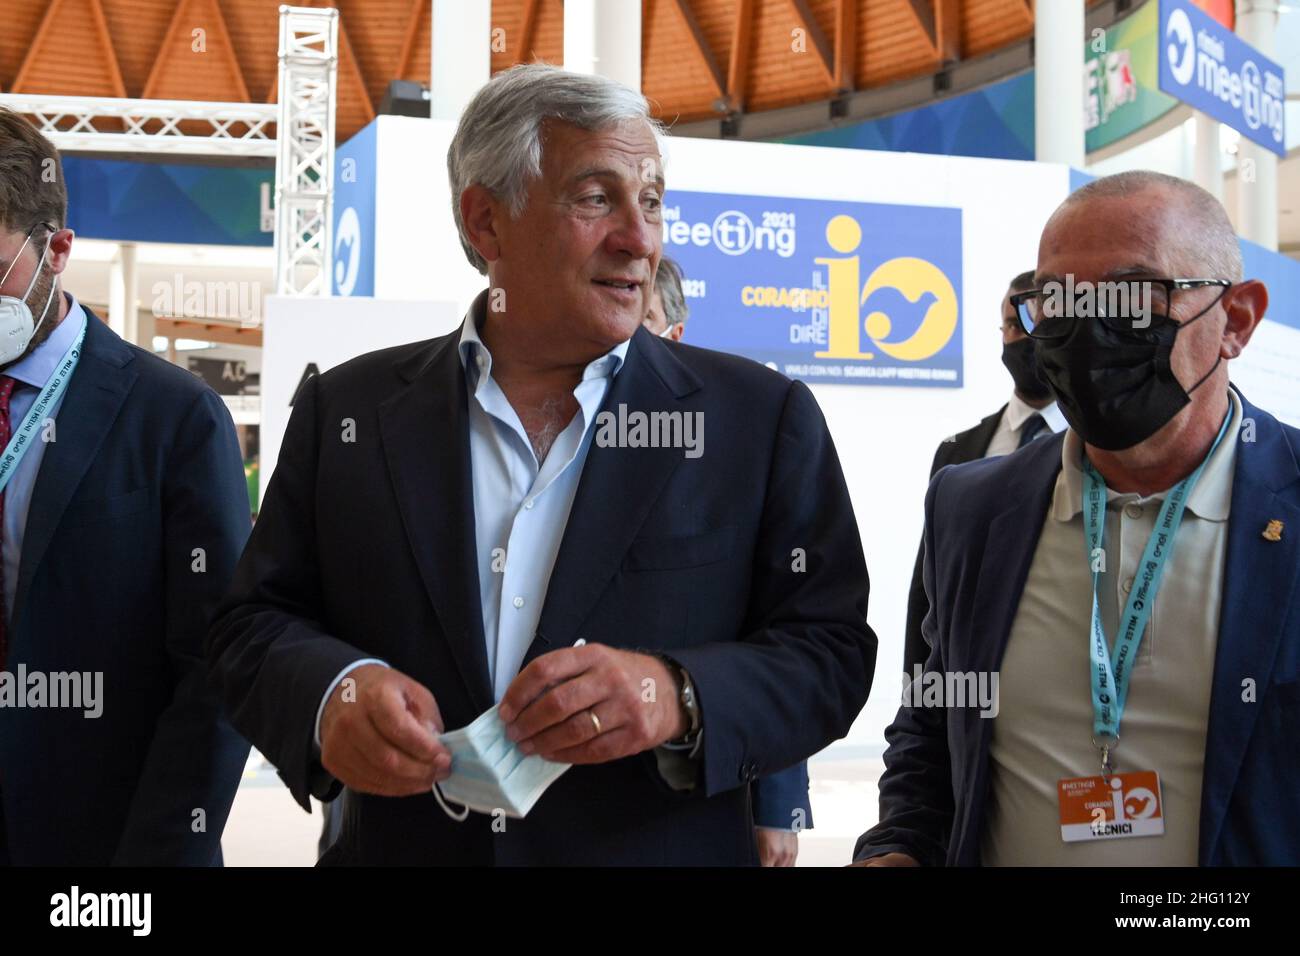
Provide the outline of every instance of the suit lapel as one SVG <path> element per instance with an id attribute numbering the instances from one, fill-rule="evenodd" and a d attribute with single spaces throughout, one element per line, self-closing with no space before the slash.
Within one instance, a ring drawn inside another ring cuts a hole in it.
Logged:
<path id="1" fill-rule="evenodd" d="M 985 457 L 992 440 L 996 433 L 1007 408 L 1006 404 L 995 413 L 985 418 L 972 432 L 967 445 L 962 451 L 966 456 L 965 460 L 977 460 Z"/>
<path id="2" fill-rule="evenodd" d="M 1207 732 L 1199 834 L 1199 864 L 1211 865 L 1222 829 L 1222 825 L 1259 710 L 1259 703 L 1243 701 L 1244 681 L 1253 680 L 1257 701 L 1268 685 L 1288 614 L 1293 614 L 1300 563 L 1300 511 L 1294 491 L 1285 494 L 1300 478 L 1295 456 L 1275 418 L 1243 401 L 1243 415 L 1255 423 L 1255 442 L 1237 442 L 1218 641 Z M 1262 534 L 1272 520 L 1282 520 L 1285 529 L 1280 541 L 1269 541 Z"/>
<path id="3" fill-rule="evenodd" d="M 489 678 L 478 580 L 466 386 L 458 348 L 459 332 L 436 340 L 398 370 L 409 386 L 378 406 L 381 440 L 406 534 L 421 576 L 459 670 L 479 712 L 491 707 L 494 699 Z"/>
<path id="4" fill-rule="evenodd" d="M 63 514 L 111 428 L 138 374 L 129 365 L 135 360 L 130 347 L 85 307 L 87 330 L 80 357 L 55 417 L 55 440 L 46 447 L 34 485 L 24 531 L 12 626 L 16 634 L 32 581 L 39 568 Z"/>
<path id="5" fill-rule="evenodd" d="M 977 425 L 956 435 L 940 444 L 940 449 L 931 471 L 931 478 L 943 466 L 978 460 L 984 457 L 1006 409 L 1005 404 L 1001 409 L 985 418 Z"/>
<path id="6" fill-rule="evenodd" d="M 525 656 L 524 665 L 541 653 L 573 643 L 582 624 L 621 563 L 623 557 L 674 469 L 684 460 L 682 448 L 637 448 L 600 447 L 593 437 L 549 583 L 536 638 Z M 632 339 L 625 364 L 614 379 L 601 409 L 617 415 L 624 404 L 628 413 L 682 410 L 681 398 L 697 390 L 701 384 L 651 334 L 640 328 Z"/>
<path id="7" fill-rule="evenodd" d="M 1064 434 L 1033 443 L 1020 453 L 1024 464 L 1016 470 L 1003 498 L 1006 504 L 990 521 L 982 542 L 974 602 L 970 606 L 967 654 L 962 660 L 944 662 L 950 670 L 997 672 L 1000 668 L 1055 487 L 1055 477 L 1060 469 Z M 961 710 L 968 740 L 979 742 L 976 756 L 967 768 L 972 777 L 964 782 L 968 795 L 962 817 L 953 833 L 958 865 L 977 865 L 993 722 L 982 718 L 974 707 Z"/>

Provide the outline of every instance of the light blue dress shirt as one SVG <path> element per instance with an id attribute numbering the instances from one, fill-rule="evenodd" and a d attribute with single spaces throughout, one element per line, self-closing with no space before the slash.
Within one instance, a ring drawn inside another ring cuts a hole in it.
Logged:
<path id="1" fill-rule="evenodd" d="M 492 376 L 492 356 L 479 337 L 472 316 L 464 322 L 459 349 L 469 391 L 470 448 L 480 595 L 488 665 L 496 703 L 504 697 L 534 638 L 552 572 L 593 435 L 592 426 L 609 387 L 624 362 L 629 342 L 624 342 L 587 365 L 573 393 L 580 408 L 552 444 L 544 461 L 539 462 L 519 417 Z M 561 643 L 571 636 L 547 635 Z"/>
<path id="2" fill-rule="evenodd" d="M 88 317 L 77 301 L 69 295 L 70 308 L 63 321 L 56 326 L 47 339 L 29 354 L 0 373 L 16 379 L 9 403 L 11 434 L 21 425 L 41 391 L 52 375 Z M 46 441 L 38 440 L 32 443 L 17 466 L 4 490 L 3 541 L 3 563 L 6 624 L 10 620 L 15 600 L 26 521 L 46 445 Z M 67 392 L 65 386 L 49 409 L 47 419 L 56 419 L 54 437 L 57 441 L 57 413 Z"/>
<path id="3" fill-rule="evenodd" d="M 574 394 L 580 405 L 577 413 L 553 443 L 544 462 L 539 463 L 521 421 L 491 373 L 492 355 L 479 337 L 472 309 L 463 325 L 458 347 L 467 382 L 472 480 L 481 607 L 488 665 L 495 701 L 499 702 L 517 673 L 536 632 L 549 581 L 592 438 L 595 418 L 615 375 L 624 363 L 630 339 L 588 364 Z M 387 664 L 380 659 L 366 658 L 344 668 L 325 691 L 316 713 L 314 743 L 320 748 L 320 720 L 330 695 L 348 673 L 364 664 Z"/>

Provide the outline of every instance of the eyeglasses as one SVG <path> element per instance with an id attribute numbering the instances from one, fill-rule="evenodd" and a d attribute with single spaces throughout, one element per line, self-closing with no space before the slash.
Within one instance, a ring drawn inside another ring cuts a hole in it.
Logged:
<path id="1" fill-rule="evenodd" d="M 1175 291 L 1220 286 L 1220 299 L 1234 283 L 1222 279 L 1144 278 L 1137 280 L 1090 282 L 1049 282 L 1042 288 L 1013 294 L 1009 300 L 1017 314 L 1020 325 L 1027 335 L 1041 340 L 1068 337 L 1078 318 L 1094 318 L 1116 331 L 1125 332 L 1148 329 L 1171 321 L 1170 310 Z"/>

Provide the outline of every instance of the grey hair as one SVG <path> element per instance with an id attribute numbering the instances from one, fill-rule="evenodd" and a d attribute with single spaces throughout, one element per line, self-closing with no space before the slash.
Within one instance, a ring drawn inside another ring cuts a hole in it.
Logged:
<path id="1" fill-rule="evenodd" d="M 1178 242 L 1187 246 L 1198 261 L 1210 274 L 1187 278 L 1222 278 L 1238 283 L 1243 277 L 1243 261 L 1237 236 L 1222 203 L 1205 189 L 1185 179 L 1149 170 L 1132 170 L 1104 177 L 1088 183 L 1067 197 L 1061 208 L 1065 208 L 1093 198 L 1129 196 L 1152 189 L 1164 190 L 1176 196 L 1192 219 L 1192 227 L 1185 236 L 1176 237 Z"/>
<path id="2" fill-rule="evenodd" d="M 573 73 L 544 63 L 518 64 L 497 74 L 478 91 L 464 110 L 448 151 L 447 160 L 453 214 L 464 252 L 480 273 L 487 274 L 487 263 L 469 242 L 460 208 L 460 197 L 471 185 L 482 185 L 507 204 L 513 218 L 524 211 L 528 182 L 541 176 L 543 122 L 552 118 L 593 132 L 624 121 L 640 119 L 649 123 L 657 140 L 665 132 L 662 125 L 651 117 L 648 102 L 642 94 L 603 76 Z"/>
<path id="3" fill-rule="evenodd" d="M 680 266 L 669 257 L 663 256 L 660 260 L 655 279 L 655 288 L 660 296 L 664 315 L 669 327 L 685 321 L 688 315 L 688 308 L 685 301 L 682 283 L 682 272 Z"/>

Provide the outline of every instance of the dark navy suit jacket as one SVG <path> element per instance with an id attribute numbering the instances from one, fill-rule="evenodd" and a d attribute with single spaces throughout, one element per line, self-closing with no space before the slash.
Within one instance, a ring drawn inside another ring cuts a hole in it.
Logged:
<path id="1" fill-rule="evenodd" d="M 341 835 L 321 863 L 478 864 L 757 864 L 749 784 L 804 759 L 845 733 L 868 697 L 877 641 L 866 624 L 867 574 L 849 496 L 828 430 L 809 389 L 745 359 L 661 340 L 639 328 L 605 399 L 606 410 L 703 412 L 703 456 L 686 459 L 681 448 L 590 447 L 526 663 L 546 652 L 584 640 L 669 654 L 691 672 L 705 728 L 696 789 L 676 792 L 660 777 L 651 752 L 597 765 L 572 767 L 552 785 L 526 817 L 495 833 L 488 815 L 452 822 L 429 794 L 398 799 L 346 792 Z M 275 764 L 301 806 L 342 789 L 313 756 L 313 725 L 323 693 L 343 667 L 363 657 L 379 657 L 431 689 L 448 729 L 464 726 L 492 705 L 477 575 L 466 387 L 455 334 L 369 354 L 309 379 L 300 390 L 256 527 L 210 635 L 209 652 L 234 724 Z M 339 440 L 345 417 L 355 422 L 354 442 Z M 794 549 L 804 549 L 806 570 L 795 570 Z"/>
<path id="2" fill-rule="evenodd" d="M 25 526 L 17 590 L 9 628 L 8 672 L 103 672 L 102 716 L 87 719 L 81 709 L 0 709 L 0 860 L 38 865 L 212 865 L 221 863 L 220 839 L 249 749 L 224 718 L 208 678 L 201 647 L 212 611 L 228 583 L 251 526 L 248 493 L 233 423 L 220 398 L 192 374 L 125 342 L 87 309 L 88 325 L 82 353 L 57 415 L 55 439 L 44 451 Z"/>
<path id="3" fill-rule="evenodd" d="M 1300 865 L 1300 621 L 1300 432 L 1244 401 L 1244 420 L 1254 422 L 1254 441 L 1241 440 L 1236 449 L 1220 627 L 1207 732 L 1198 850 L 1200 865 Z M 926 500 L 924 585 L 932 600 L 923 626 L 931 648 L 927 671 L 998 671 L 1060 468 L 1063 435 L 1039 440 L 1008 456 L 943 469 L 932 482 Z M 880 823 L 858 840 L 855 860 L 894 851 L 907 853 L 926 864 L 977 865 L 989 783 L 989 749 L 993 720 L 980 718 L 976 708 L 902 708 L 887 733 L 886 771 L 880 782 Z M 1270 541 L 1261 534 L 1274 519 L 1284 524 L 1280 541 Z M 1243 681 L 1253 680 L 1257 699 L 1243 702 Z"/>

